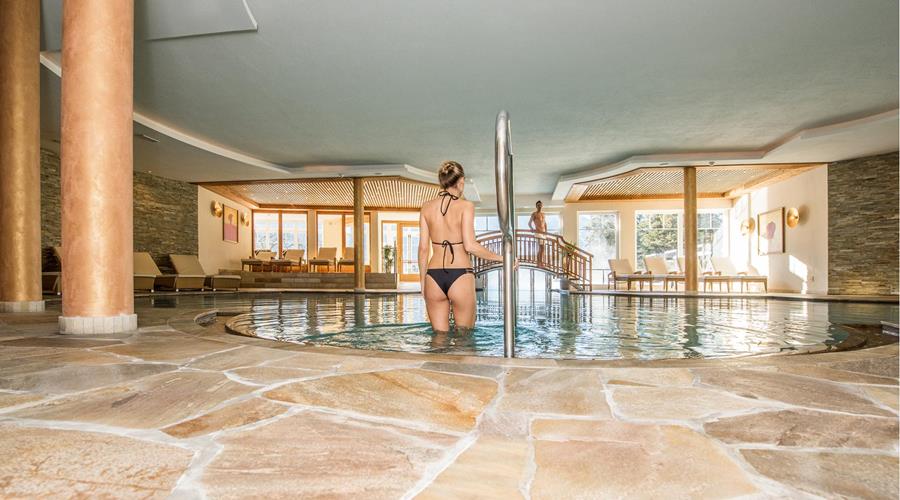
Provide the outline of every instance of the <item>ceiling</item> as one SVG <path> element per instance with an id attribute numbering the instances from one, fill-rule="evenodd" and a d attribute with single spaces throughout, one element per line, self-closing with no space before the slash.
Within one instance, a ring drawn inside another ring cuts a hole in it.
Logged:
<path id="1" fill-rule="evenodd" d="M 224 196 L 260 209 L 277 209 L 315 207 L 324 208 L 345 208 L 354 206 L 353 193 L 353 180 L 348 178 L 300 179 L 277 181 L 202 183 L 202 186 Z M 436 197 L 440 189 L 438 185 L 396 177 L 365 178 L 363 188 L 363 203 L 366 208 L 395 209 L 419 209 L 423 203 Z"/>
<path id="2" fill-rule="evenodd" d="M 568 202 L 612 200 L 683 198 L 684 169 L 680 167 L 659 167 L 657 168 L 640 168 L 627 173 L 591 182 L 574 185 L 566 197 Z M 730 165 L 696 166 L 697 188 L 698 198 L 733 198 L 751 190 L 763 187 L 774 182 L 782 181 L 821 165 L 796 164 L 777 164 L 773 165 Z"/>
<path id="3" fill-rule="evenodd" d="M 318 177 L 332 173 L 370 175 L 383 164 L 398 169 L 379 173 L 425 179 L 446 159 L 459 160 L 488 201 L 493 190 L 493 131 L 496 114 L 502 107 L 511 114 L 516 194 L 565 196 L 572 185 L 623 172 L 607 168 L 634 157 L 706 159 L 727 152 L 756 152 L 760 162 L 802 131 L 898 109 L 898 3 L 894 0 L 755 0 L 713 0 L 561 1 L 523 0 L 424 2 L 418 0 L 319 2 L 301 0 L 138 0 L 136 4 L 135 93 L 136 132 L 151 135 L 161 142 L 136 141 L 135 168 L 189 181 Z M 835 137 L 826 134 L 780 158 L 778 162 L 819 162 L 897 149 L 896 113 L 881 121 L 877 142 L 870 144 L 855 140 L 872 134 Z M 58 135 L 59 83 L 45 70 L 42 120 L 45 139 Z M 58 50 L 60 0 L 43 0 L 45 50 Z"/>

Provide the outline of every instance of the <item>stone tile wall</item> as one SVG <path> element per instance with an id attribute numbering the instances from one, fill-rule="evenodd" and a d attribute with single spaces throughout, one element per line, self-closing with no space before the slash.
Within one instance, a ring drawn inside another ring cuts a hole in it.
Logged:
<path id="1" fill-rule="evenodd" d="M 898 247 L 900 212 L 898 154 L 892 153 L 832 163 L 828 167 L 828 242 L 829 294 L 896 294 L 898 290 Z"/>
<path id="2" fill-rule="evenodd" d="M 172 272 L 168 254 L 198 254 L 197 197 L 197 187 L 188 183 L 168 179 L 141 172 L 134 172 L 134 250 L 150 252 L 162 272 Z M 41 149 L 41 219 L 44 271 L 59 271 L 59 265 L 50 247 L 61 244 L 60 201 L 60 158 L 54 151 Z"/>

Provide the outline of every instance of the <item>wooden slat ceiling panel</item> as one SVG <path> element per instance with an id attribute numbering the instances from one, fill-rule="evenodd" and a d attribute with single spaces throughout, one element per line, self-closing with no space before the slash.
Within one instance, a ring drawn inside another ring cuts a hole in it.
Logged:
<path id="1" fill-rule="evenodd" d="M 683 190 L 683 170 L 679 168 L 642 168 L 625 174 L 591 183 L 586 186 L 578 201 L 615 200 L 632 198 L 681 197 Z M 810 168 L 804 165 L 786 165 L 782 168 L 766 166 L 697 167 L 697 187 L 698 195 L 704 197 L 722 197 L 733 190 L 746 186 L 751 186 L 768 178 L 785 177 L 800 173 Z"/>
<path id="2" fill-rule="evenodd" d="M 239 198 L 248 200 L 262 207 L 271 206 L 297 206 L 340 207 L 345 208 L 353 206 L 353 179 L 328 179 L 273 181 L 241 184 L 215 185 L 207 186 L 218 192 L 231 192 Z M 419 208 L 425 201 L 435 198 L 439 190 L 438 185 L 408 180 L 398 177 L 366 178 L 363 194 L 365 206 L 383 208 Z"/>

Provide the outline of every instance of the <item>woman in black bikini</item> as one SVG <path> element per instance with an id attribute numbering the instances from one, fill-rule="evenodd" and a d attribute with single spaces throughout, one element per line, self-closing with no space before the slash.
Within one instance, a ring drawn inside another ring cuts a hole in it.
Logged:
<path id="1" fill-rule="evenodd" d="M 450 328 L 450 311 L 452 307 L 454 321 L 457 328 L 473 328 L 475 321 L 476 308 L 474 275 L 469 253 L 485 260 L 502 261 L 502 257 L 482 247 L 475 239 L 474 224 L 474 204 L 461 198 L 466 177 L 461 165 L 453 161 L 447 161 L 442 164 L 438 175 L 441 188 L 438 198 L 427 202 L 422 207 L 420 217 L 420 241 L 418 253 L 421 285 L 429 318 L 434 332 L 447 332 Z"/>

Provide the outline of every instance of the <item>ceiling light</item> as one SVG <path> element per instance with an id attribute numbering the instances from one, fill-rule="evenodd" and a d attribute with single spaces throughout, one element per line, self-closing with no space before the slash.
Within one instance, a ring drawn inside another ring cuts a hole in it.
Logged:
<path id="1" fill-rule="evenodd" d="M 667 162 L 662 162 L 658 165 L 661 166 L 666 166 L 670 164 Z"/>
<path id="2" fill-rule="evenodd" d="M 707 165 L 713 166 L 711 165 L 715 165 L 715 161 L 711 161 L 707 163 L 709 164 Z"/>

